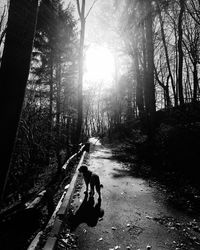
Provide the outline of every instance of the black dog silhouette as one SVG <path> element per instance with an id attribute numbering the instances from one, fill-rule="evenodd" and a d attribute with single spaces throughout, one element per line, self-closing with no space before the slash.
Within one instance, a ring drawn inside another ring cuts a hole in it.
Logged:
<path id="1" fill-rule="evenodd" d="M 88 194 L 86 193 L 83 201 L 79 208 L 73 216 L 72 214 L 69 218 L 69 226 L 71 231 L 73 231 L 82 223 L 86 223 L 88 226 L 93 227 L 97 225 L 99 218 L 102 218 L 104 215 L 104 211 L 101 207 L 101 199 L 98 199 L 98 201 L 95 205 L 94 198 L 95 197 L 90 196 L 88 200 Z"/>

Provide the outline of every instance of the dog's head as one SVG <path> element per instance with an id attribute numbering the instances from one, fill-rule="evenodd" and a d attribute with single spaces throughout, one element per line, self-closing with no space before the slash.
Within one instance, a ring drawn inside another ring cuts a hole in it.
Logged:
<path id="1" fill-rule="evenodd" d="M 86 165 L 82 165 L 78 170 L 80 173 L 84 173 L 88 171 L 88 167 Z"/>

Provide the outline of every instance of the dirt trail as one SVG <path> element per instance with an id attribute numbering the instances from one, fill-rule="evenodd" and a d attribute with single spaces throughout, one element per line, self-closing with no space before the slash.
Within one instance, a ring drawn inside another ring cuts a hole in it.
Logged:
<path id="1" fill-rule="evenodd" d="M 122 164 L 113 159 L 111 150 L 100 145 L 95 145 L 93 148 L 88 161 L 89 169 L 99 174 L 101 181 L 104 187 L 102 190 L 102 201 L 100 205 L 95 195 L 95 205 L 90 201 L 84 200 L 84 196 L 85 185 L 81 184 L 79 190 L 75 195 L 72 205 L 74 212 L 76 213 L 73 233 L 78 237 L 77 248 L 83 250 L 136 249 L 144 250 L 147 249 L 160 250 L 165 249 L 169 250 L 176 249 L 195 250 L 200 249 L 199 240 L 199 232 L 193 232 L 192 225 L 198 223 L 194 219 L 183 214 L 169 207 L 165 202 L 163 193 L 156 188 L 152 186 L 146 181 L 140 178 L 136 178 L 132 177 Z"/>

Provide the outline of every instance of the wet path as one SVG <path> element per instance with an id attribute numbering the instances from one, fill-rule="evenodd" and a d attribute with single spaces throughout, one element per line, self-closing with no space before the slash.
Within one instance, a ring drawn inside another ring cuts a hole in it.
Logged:
<path id="1" fill-rule="evenodd" d="M 111 150 L 102 146 L 96 146 L 89 157 L 88 163 L 89 169 L 96 172 L 99 176 L 104 187 L 102 190 L 102 203 L 98 205 L 97 197 L 95 195 L 95 204 L 84 201 L 84 196 L 85 184 L 81 185 L 79 192 L 75 196 L 73 203 L 74 212 L 78 210 L 80 220 L 74 228 L 74 232 L 78 239 L 78 249 L 84 250 L 125 249 L 147 249 L 148 244 L 153 249 L 159 250 L 166 249 L 170 250 L 175 249 L 182 249 L 195 250 L 200 249 L 199 245 L 190 242 L 186 236 L 187 229 L 191 235 L 191 229 L 184 225 L 190 225 L 193 219 L 169 207 L 165 204 L 163 194 L 154 187 L 151 187 L 144 179 L 131 177 L 128 171 L 124 168 L 122 164 L 113 160 Z M 199 234 L 194 236 L 198 238 Z M 97 204 L 96 208 L 93 206 Z"/>

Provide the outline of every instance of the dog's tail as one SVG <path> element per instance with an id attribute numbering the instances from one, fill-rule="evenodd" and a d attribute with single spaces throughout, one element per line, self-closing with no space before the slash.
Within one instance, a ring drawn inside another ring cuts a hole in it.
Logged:
<path id="1" fill-rule="evenodd" d="M 103 188 L 103 186 L 104 185 L 100 184 L 100 188 Z"/>

